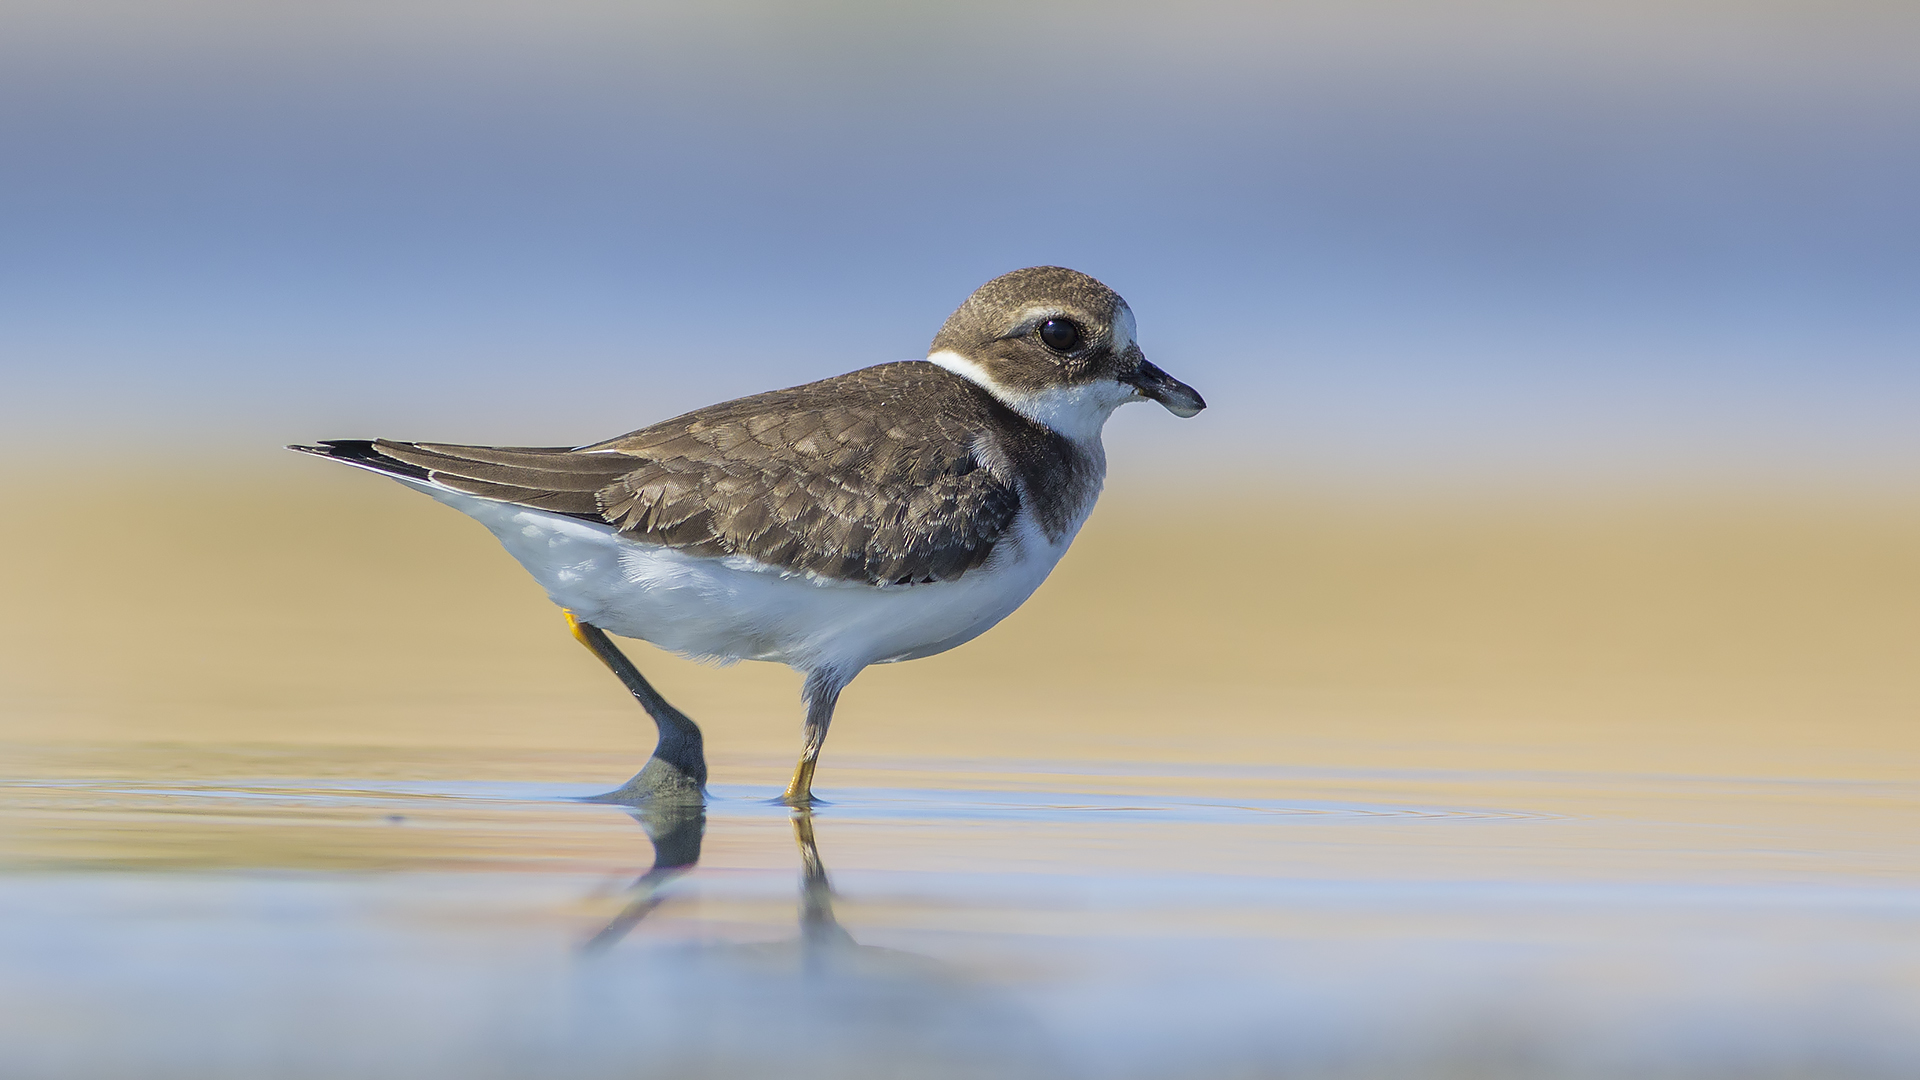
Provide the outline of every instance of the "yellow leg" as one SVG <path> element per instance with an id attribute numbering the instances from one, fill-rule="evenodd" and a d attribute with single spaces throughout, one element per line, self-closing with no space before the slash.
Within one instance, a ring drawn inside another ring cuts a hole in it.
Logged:
<path id="1" fill-rule="evenodd" d="M 600 656 L 599 650 L 588 636 L 584 624 L 569 610 L 563 609 L 563 614 L 571 634 L 577 641 L 594 652 L 596 656 Z"/>
<path id="2" fill-rule="evenodd" d="M 810 788 L 818 757 L 811 754 L 803 754 L 797 764 L 792 778 L 781 800 L 786 805 L 805 808 L 813 803 Z"/>
<path id="3" fill-rule="evenodd" d="M 790 783 L 780 801 L 790 806 L 805 808 L 814 804 L 810 789 L 818 758 L 821 751 L 839 694 L 846 680 L 831 671 L 816 671 L 808 675 L 803 692 L 807 710 L 803 731 L 803 748 Z"/>

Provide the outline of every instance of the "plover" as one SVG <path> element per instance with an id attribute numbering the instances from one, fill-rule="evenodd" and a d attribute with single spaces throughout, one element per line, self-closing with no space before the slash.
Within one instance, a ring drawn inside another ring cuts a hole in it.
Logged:
<path id="1" fill-rule="evenodd" d="M 803 749 L 782 801 L 807 806 L 815 767 L 840 692 L 865 666 L 933 656 L 979 636 L 1022 604 L 1055 567 L 1093 507 L 1107 470 L 1101 429 L 1117 406 L 1149 399 L 1186 418 L 1205 408 L 1200 394 L 1147 361 L 1135 339 L 1135 317 L 1117 294 L 1090 276 L 1060 267 L 1032 267 L 1003 275 L 981 286 L 944 322 L 925 359 L 881 364 L 809 384 L 712 405 L 612 439 L 577 447 L 533 448 L 349 439 L 292 448 L 387 475 L 475 518 L 543 585 L 577 637 L 613 671 L 658 724 L 659 742 L 643 770 L 610 798 L 695 800 L 705 792 L 706 768 L 700 729 L 658 695 L 606 634 L 638 638 L 684 656 L 713 661 L 759 660 L 785 663 L 804 675 Z"/>

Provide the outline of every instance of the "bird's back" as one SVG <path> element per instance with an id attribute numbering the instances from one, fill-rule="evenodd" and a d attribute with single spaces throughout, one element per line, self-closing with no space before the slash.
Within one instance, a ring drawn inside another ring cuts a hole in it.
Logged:
<path id="1" fill-rule="evenodd" d="M 1060 510 L 1097 492 L 1099 465 L 1075 445 L 1009 409 L 980 387 L 924 360 L 873 366 L 821 381 L 712 405 L 600 443 L 577 448 L 490 447 L 380 440 L 339 440 L 304 449 L 470 495 L 610 525 L 626 539 L 708 557 L 745 556 L 770 566 L 825 579 L 891 587 L 949 581 L 983 565 L 1026 505 L 1049 535 L 1069 532 L 1079 516 Z"/>

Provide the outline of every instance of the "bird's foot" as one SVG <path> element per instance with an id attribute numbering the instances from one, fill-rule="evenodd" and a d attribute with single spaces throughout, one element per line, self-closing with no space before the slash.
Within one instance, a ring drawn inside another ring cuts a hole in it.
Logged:
<path id="1" fill-rule="evenodd" d="M 657 757 L 651 757 L 639 773 L 616 790 L 589 797 L 586 801 L 634 806 L 641 805 L 702 805 L 705 801 L 704 783 L 685 769 Z"/>
<path id="2" fill-rule="evenodd" d="M 778 804 L 801 810 L 805 810 L 825 804 L 814 798 L 811 792 L 811 783 L 817 762 L 818 746 L 817 739 L 810 739 L 809 744 L 799 760 L 791 780 L 783 794 L 773 801 Z"/>

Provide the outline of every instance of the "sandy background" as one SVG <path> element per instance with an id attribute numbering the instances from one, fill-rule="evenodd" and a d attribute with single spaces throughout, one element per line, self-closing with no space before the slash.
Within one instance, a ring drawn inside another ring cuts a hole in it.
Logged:
<path id="1" fill-rule="evenodd" d="M 822 772 L 871 758 L 943 759 L 941 768 L 1017 760 L 1531 769 L 1824 777 L 1913 777 L 1920 752 L 1920 504 L 1900 495 L 1412 495 L 1363 499 L 1277 491 L 1253 500 L 1133 483 L 1111 491 L 1051 581 L 1022 609 L 980 640 L 934 659 L 868 669 L 843 699 Z M 651 746 L 651 727 L 610 676 L 566 635 L 555 609 L 480 527 L 397 486 L 290 457 L 250 473 L 107 466 L 10 479 L 0 518 L 0 740 L 19 745 L 329 750 L 385 772 L 425 755 L 480 775 L 567 773 L 582 752 L 637 763 Z M 797 675 L 766 663 L 704 668 L 632 642 L 632 655 L 670 698 L 704 724 L 717 778 L 781 769 L 798 742 Z"/>

